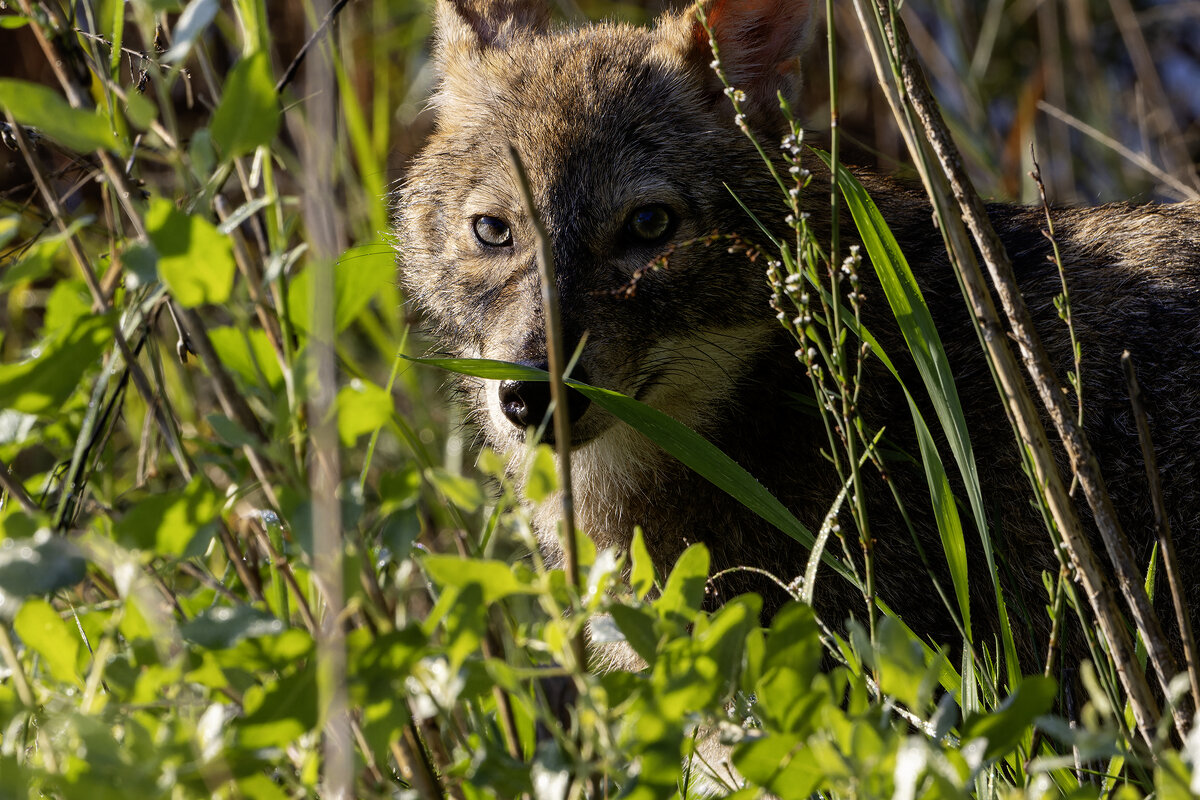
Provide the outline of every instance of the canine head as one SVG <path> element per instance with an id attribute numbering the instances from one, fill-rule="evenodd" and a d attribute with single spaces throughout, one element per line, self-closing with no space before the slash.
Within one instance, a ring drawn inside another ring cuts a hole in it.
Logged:
<path id="1" fill-rule="evenodd" d="M 551 237 L 567 350 L 585 341 L 575 378 L 641 399 L 700 430 L 719 423 L 733 387 L 767 340 L 780 330 L 769 309 L 762 264 L 728 252 L 729 239 L 700 242 L 715 232 L 755 239 L 755 227 L 733 197 L 777 217 L 783 214 L 777 187 L 737 123 L 724 86 L 713 71 L 709 36 L 692 10 L 662 17 L 652 30 L 605 23 L 579 29 L 551 30 L 544 0 L 438 0 L 435 58 L 441 81 L 432 100 L 438 127 L 411 170 L 399 204 L 400 251 L 408 291 L 423 306 L 445 343 L 460 355 L 545 365 L 545 331 L 533 235 L 509 164 L 508 145 L 515 146 L 529 174 L 534 200 Z M 729 82 L 745 93 L 745 122 L 773 152 L 785 130 L 776 93 L 794 96 L 799 83 L 791 66 L 810 36 L 812 0 L 701 0 Z M 492 446 L 508 452 L 544 417 L 549 397 L 544 385 L 476 380 L 466 386 L 477 421 Z M 610 416 L 577 400 L 572 407 L 574 445 L 582 446 L 604 435 L 615 423 Z M 665 257 L 665 268 L 647 272 L 647 265 Z"/>

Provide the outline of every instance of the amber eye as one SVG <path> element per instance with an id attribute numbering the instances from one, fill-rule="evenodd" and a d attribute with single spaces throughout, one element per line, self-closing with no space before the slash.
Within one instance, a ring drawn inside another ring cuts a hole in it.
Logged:
<path id="1" fill-rule="evenodd" d="M 663 240 L 672 231 L 674 219 L 668 208 L 658 203 L 637 208 L 631 213 L 626 222 L 625 228 L 629 235 L 639 243 L 657 243 Z"/>
<path id="2" fill-rule="evenodd" d="M 476 237 L 482 244 L 492 247 L 504 247 L 512 244 L 512 233 L 508 223 L 504 220 L 497 217 L 483 215 L 475 219 L 473 227 Z"/>

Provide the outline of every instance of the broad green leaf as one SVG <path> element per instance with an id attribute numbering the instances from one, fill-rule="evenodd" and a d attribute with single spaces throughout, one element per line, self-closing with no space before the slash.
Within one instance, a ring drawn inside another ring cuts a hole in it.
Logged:
<path id="1" fill-rule="evenodd" d="M 650 667 L 654 667 L 659 639 L 655 629 L 655 618 L 649 611 L 630 606 L 614 605 L 610 610 L 613 619 L 631 647 Z"/>
<path id="2" fill-rule="evenodd" d="M 477 652 L 486 633 L 487 624 L 486 605 L 483 601 L 483 589 L 479 583 L 470 583 L 460 587 L 454 587 L 448 590 L 456 593 L 454 602 L 450 604 L 442 625 L 444 632 L 443 644 L 452 669 L 458 671 L 467 657 Z"/>
<path id="3" fill-rule="evenodd" d="M 1010 752 L 1027 732 L 1034 719 L 1048 711 L 1052 704 L 1057 690 L 1056 682 L 1050 678 L 1042 676 L 1026 677 L 994 713 L 973 715 L 964 721 L 961 738 L 964 743 L 979 738 L 986 740 L 985 759 L 991 759 L 1003 756 Z"/>
<path id="4" fill-rule="evenodd" d="M 109 316 L 96 316 L 80 321 L 70 328 L 57 330 L 38 346 L 27 360 L 13 364 L 0 365 L 0 407 L 31 414 L 42 415 L 60 413 L 67 400 L 76 390 L 83 374 L 95 365 L 111 338 L 111 322 Z"/>
<path id="5" fill-rule="evenodd" d="M 747 741 L 734 749 L 733 762 L 740 773 L 755 783 L 765 788 L 782 800 L 804 800 L 812 796 L 824 778 L 824 772 L 813 751 L 798 737 L 780 734 L 776 734 Z"/>
<path id="6" fill-rule="evenodd" d="M 80 641 L 79 634 L 66 624 L 46 601 L 32 597 L 25 601 L 13 622 L 14 629 L 26 646 L 40 655 L 56 680 L 67 683 L 80 683 L 76 671 L 76 662 Z"/>
<path id="7" fill-rule="evenodd" d="M 698 610 L 704 597 L 710 562 L 708 550 L 703 544 L 692 544 L 680 555 L 674 566 L 661 596 L 655 603 L 656 610 L 665 617 L 672 613 L 684 613 Z"/>
<path id="8" fill-rule="evenodd" d="M 83 581 L 86 570 L 86 562 L 75 546 L 63 537 L 50 534 L 50 530 L 42 529 L 29 539 L 6 539 L 0 542 L 0 616 L 11 616 L 16 610 L 16 601 L 31 595 L 45 595 Z"/>
<path id="9" fill-rule="evenodd" d="M 1155 800 L 1194 800 L 1200 782 L 1192 772 L 1198 768 L 1194 762 L 1190 767 L 1185 763 L 1178 753 L 1168 751 L 1158 763 L 1154 773 Z"/>
<path id="10" fill-rule="evenodd" d="M 280 111 L 267 53 L 258 52 L 244 58 L 233 68 L 226 83 L 210 127 L 212 138 L 226 161 L 271 143 L 279 127 Z"/>
<path id="11" fill-rule="evenodd" d="M 463 586 L 474 583 L 480 585 L 483 591 L 483 603 L 490 605 L 510 595 L 535 593 L 538 589 L 530 582 L 528 573 L 502 561 L 483 559 L 465 559 L 453 556 L 439 555 L 428 555 L 421 562 L 425 570 L 436 583 L 445 586 Z"/>
<path id="12" fill-rule="evenodd" d="M 640 526 L 634 528 L 633 538 L 630 549 L 631 561 L 630 585 L 635 595 L 639 598 L 644 598 L 650 590 L 654 587 L 656 578 L 654 565 L 645 542 L 644 533 Z"/>
<path id="13" fill-rule="evenodd" d="M 118 539 L 130 546 L 165 556 L 180 557 L 190 550 L 202 551 L 215 530 L 214 524 L 222 508 L 222 499 L 202 478 L 196 477 L 184 490 L 151 496 L 137 504 L 116 523 L 115 530 Z"/>
<path id="14" fill-rule="evenodd" d="M 394 250 L 383 243 L 376 242 L 352 248 L 342 254 L 334 268 L 334 287 L 335 297 L 334 324 L 337 331 L 343 330 L 352 324 L 369 304 L 384 288 L 395 285 L 397 278 Z M 293 322 L 300 331 L 311 331 L 312 288 L 313 272 L 307 269 L 289 283 L 288 300 Z"/>
<path id="15" fill-rule="evenodd" d="M 265 332 L 256 327 L 247 329 L 242 327 L 225 326 L 209 329 L 208 334 L 213 346 L 223 365 L 251 386 L 258 385 L 264 380 L 267 389 L 278 391 L 283 383 L 283 377 L 276 354 L 269 341 Z"/>
<path id="16" fill-rule="evenodd" d="M 82 319 L 92 314 L 90 302 L 86 285 L 82 280 L 59 280 L 51 291 L 46 303 L 44 330 L 47 335 L 73 327 Z"/>
<path id="17" fill-rule="evenodd" d="M 765 723 L 776 730 L 798 733 L 807 730 L 814 714 L 828 699 L 812 689 L 814 678 L 819 671 L 823 654 L 816 617 L 811 607 L 793 602 L 786 605 L 776 614 L 772 621 L 761 661 L 762 675 L 755 687 L 760 703 L 760 711 Z"/>
<path id="18" fill-rule="evenodd" d="M 719 675 L 725 680 L 736 680 L 740 674 L 745 640 L 751 630 L 758 627 L 762 601 L 758 595 L 750 594 L 737 597 L 723 605 L 703 626 L 697 624 L 696 634 L 697 644 L 717 662 Z"/>
<path id="19" fill-rule="evenodd" d="M 558 485 L 557 467 L 553 451 L 547 444 L 539 444 L 536 448 L 528 466 L 524 488 L 526 498 L 535 503 L 540 503 L 556 490 Z"/>
<path id="20" fill-rule="evenodd" d="M 157 115 L 157 109 L 154 104 L 143 95 L 132 91 L 127 97 L 128 101 L 125 111 L 130 123 L 140 130 L 147 130 Z"/>
<path id="21" fill-rule="evenodd" d="M 310 659 L 300 669 L 265 688 L 253 687 L 245 693 L 244 702 L 245 716 L 235 721 L 236 741 L 242 748 L 252 749 L 288 746 L 317 726 L 319 704 L 315 662 Z"/>
<path id="22" fill-rule="evenodd" d="M 237 779 L 237 788 L 240 795 L 248 800 L 289 800 L 290 796 L 284 789 L 263 772 L 257 772 Z"/>
<path id="23" fill-rule="evenodd" d="M 338 392 L 336 403 L 337 413 L 337 425 L 341 442 L 346 447 L 353 447 L 360 436 L 373 432 L 385 426 L 391 419 L 394 412 L 394 404 L 391 396 L 388 392 L 372 383 L 356 378 Z"/>
<path id="24" fill-rule="evenodd" d="M 0 249 L 8 244 L 16 235 L 19 231 L 21 217 L 14 215 L 10 216 L 0 217 Z"/>
<path id="25" fill-rule="evenodd" d="M 116 152 L 125 156 L 129 147 L 115 135 L 109 122 L 97 113 L 74 108 L 57 92 L 47 87 L 19 80 L 0 78 L 0 108 L 10 112 L 18 123 L 37 128 L 42 133 L 70 149 L 83 153 L 102 149 Z"/>
<path id="26" fill-rule="evenodd" d="M 207 649 L 228 649 L 244 639 L 279 634 L 284 630 L 283 622 L 268 612 L 246 605 L 218 606 L 207 609 L 180 626 L 180 634 L 185 639 Z"/>
<path id="27" fill-rule="evenodd" d="M 152 198 L 146 217 L 146 228 L 157 253 L 159 275 L 177 301 L 185 307 L 223 303 L 229 298 L 236 268 L 229 239 L 220 235 L 210 222 L 197 215 L 189 215 L 177 209 L 171 201 L 161 198 Z"/>
<path id="28" fill-rule="evenodd" d="M 220 439 L 231 446 L 239 447 L 243 446 L 256 447 L 261 446 L 261 442 L 252 434 L 247 431 L 236 422 L 220 414 L 208 414 L 205 419 Z"/>
<path id="29" fill-rule="evenodd" d="M 482 490 L 476 481 L 461 476 L 455 475 L 440 467 L 427 469 L 425 473 L 427 479 L 452 503 L 467 512 L 473 512 L 483 504 L 485 498 Z"/>
<path id="30" fill-rule="evenodd" d="M 916 714 L 923 714 L 933 682 L 926 666 L 923 646 L 892 618 L 884 616 L 878 623 L 874 654 L 881 691 L 898 699 Z"/>

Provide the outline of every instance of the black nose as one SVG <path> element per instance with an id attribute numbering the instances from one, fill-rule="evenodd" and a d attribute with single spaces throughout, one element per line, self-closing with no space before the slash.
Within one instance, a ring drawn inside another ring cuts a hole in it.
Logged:
<path id="1" fill-rule="evenodd" d="M 499 384 L 498 397 L 504 416 L 514 425 L 521 428 L 540 425 L 547 415 L 551 404 L 550 384 L 546 381 L 505 380 Z M 572 423 L 579 421 L 591 403 L 589 399 L 573 389 L 567 389 L 567 410 Z M 586 372 L 577 364 L 570 377 L 585 383 L 589 382 Z M 547 362 L 522 362 L 534 367 L 548 371 Z M 548 442 L 553 442 L 552 427 L 548 426 L 543 438 Z"/>

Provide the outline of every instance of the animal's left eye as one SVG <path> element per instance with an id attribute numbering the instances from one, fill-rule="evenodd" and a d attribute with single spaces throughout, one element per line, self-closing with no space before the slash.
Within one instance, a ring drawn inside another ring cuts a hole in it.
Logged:
<path id="1" fill-rule="evenodd" d="M 631 212 L 625 224 L 625 229 L 631 238 L 641 244 L 656 244 L 666 239 L 669 234 L 673 232 L 674 224 L 674 217 L 668 208 L 660 204 L 653 204 L 640 207 Z"/>
<path id="2" fill-rule="evenodd" d="M 474 233 L 480 242 L 490 247 L 503 247 L 512 245 L 512 231 L 507 221 L 497 217 L 484 215 L 476 218 L 473 224 Z"/>

